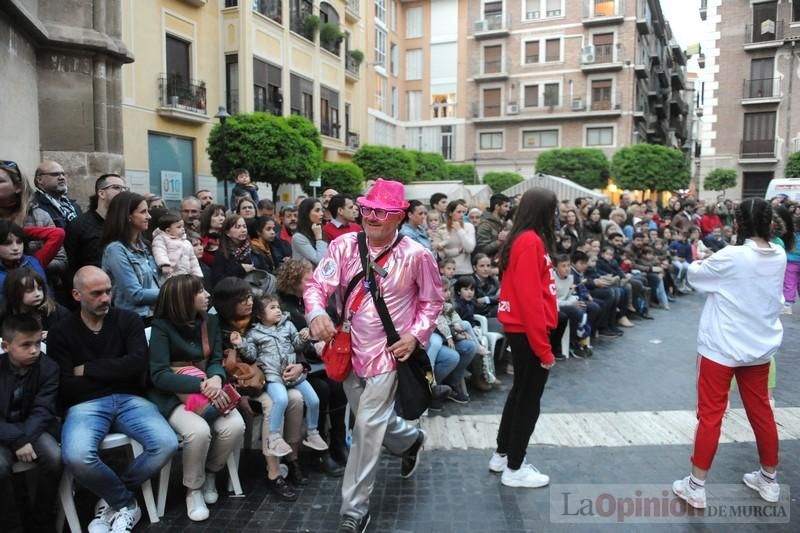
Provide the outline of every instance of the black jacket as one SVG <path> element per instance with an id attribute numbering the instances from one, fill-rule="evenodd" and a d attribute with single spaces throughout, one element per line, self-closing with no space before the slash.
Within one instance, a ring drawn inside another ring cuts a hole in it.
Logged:
<path id="1" fill-rule="evenodd" d="M 117 393 L 124 393 L 141 395 L 148 375 L 148 349 L 142 320 L 136 313 L 112 307 L 106 316 L 101 330 L 97 335 L 89 330 L 83 322 L 79 310 L 60 323 L 48 333 L 48 356 L 53 358 L 59 365 L 61 378 L 60 399 L 63 407 L 67 408 L 79 403 Z M 84 376 L 73 376 L 73 368 L 84 364 Z"/>
<path id="2" fill-rule="evenodd" d="M 497 315 L 499 297 L 500 283 L 494 276 L 491 276 L 484 281 L 479 278 L 476 274 L 472 274 L 475 285 L 475 313 L 489 317 L 496 317 Z M 485 297 L 489 297 L 489 304 L 484 301 Z"/>
<path id="3" fill-rule="evenodd" d="M 56 227 L 67 229 L 68 222 L 60 210 L 54 205 L 38 190 L 37 190 L 34 195 L 35 200 L 40 208 L 48 213 L 51 217 Z M 82 210 L 77 202 L 71 198 L 67 197 L 68 202 L 72 205 L 75 210 L 78 217 L 82 215 Z M 76 218 L 73 222 L 77 220 Z"/>
<path id="4" fill-rule="evenodd" d="M 230 276 L 240 278 L 244 278 L 247 273 L 241 265 L 244 264 L 252 264 L 256 269 L 270 271 L 265 255 L 257 249 L 253 248 L 250 254 L 245 260 L 241 261 L 237 260 L 233 255 L 226 257 L 220 248 L 216 251 L 214 257 L 214 262 L 211 269 L 211 277 L 212 285 L 215 286 L 222 279 Z"/>
<path id="5" fill-rule="evenodd" d="M 1 354 L 0 359 L 0 444 L 8 446 L 13 452 L 28 443 L 32 443 L 56 422 L 56 404 L 59 387 L 59 366 L 46 355 L 41 355 L 37 363 L 33 365 L 23 379 L 23 422 L 8 422 L 9 413 L 15 380 L 15 376 L 11 367 L 8 354 Z"/>
<path id="6" fill-rule="evenodd" d="M 67 254 L 70 270 L 75 271 L 84 266 L 91 265 L 100 267 L 102 259 L 102 249 L 101 244 L 105 221 L 94 209 L 81 215 L 69 224 L 64 245 Z"/>

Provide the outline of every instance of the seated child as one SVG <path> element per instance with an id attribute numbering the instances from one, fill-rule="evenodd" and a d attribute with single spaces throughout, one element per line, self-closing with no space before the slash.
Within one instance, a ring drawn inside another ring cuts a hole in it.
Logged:
<path id="1" fill-rule="evenodd" d="M 670 309 L 668 296 L 665 289 L 664 278 L 664 273 L 661 264 L 661 260 L 655 256 L 653 248 L 645 245 L 640 256 L 637 260 L 637 264 L 647 268 L 650 275 L 651 282 L 650 285 L 654 288 L 656 297 L 662 308 L 666 310 Z"/>
<path id="2" fill-rule="evenodd" d="M 238 351 L 243 360 L 249 363 L 258 362 L 264 371 L 267 382 L 266 391 L 272 400 L 273 404 L 270 420 L 268 443 L 268 453 L 280 457 L 290 454 L 292 450 L 283 437 L 283 424 L 285 411 L 288 405 L 287 388 L 295 388 L 302 394 L 306 409 L 307 438 L 302 443 L 311 449 L 323 451 L 329 448 L 318 432 L 319 399 L 313 388 L 305 379 L 304 372 L 295 381 L 288 381 L 285 376 L 288 368 L 296 364 L 296 350 L 301 349 L 310 337 L 307 327 L 299 332 L 289 318 L 289 313 L 283 313 L 276 295 L 266 295 L 254 304 L 254 312 L 259 322 L 252 326 L 243 339 L 232 336 L 231 341 L 234 345 L 239 341 Z"/>
<path id="3" fill-rule="evenodd" d="M 54 301 L 47 292 L 45 280 L 34 270 L 27 268 L 20 268 L 10 272 L 7 276 L 3 288 L 4 308 L 2 314 L 2 319 L 19 314 L 29 314 L 38 320 L 42 328 L 42 340 L 46 341 L 48 331 L 59 322 L 71 314 L 64 306 Z"/>
<path id="4" fill-rule="evenodd" d="M 25 254 L 25 249 L 26 235 L 21 227 L 15 223 L 4 220 L 0 220 L 0 286 L 4 283 L 6 277 L 11 270 L 23 267 L 27 267 L 35 271 L 40 275 L 42 279 L 46 279 L 46 275 L 39 261 L 33 256 Z"/>
<path id="5" fill-rule="evenodd" d="M 442 281 L 444 284 L 446 280 L 445 288 L 452 289 L 455 282 L 454 275 L 455 277 L 456 263 L 454 258 L 445 258 L 440 260 L 439 265 L 439 270 L 442 277 Z"/>
<path id="6" fill-rule="evenodd" d="M 175 213 L 167 212 L 158 221 L 158 227 L 153 234 L 152 250 L 153 256 L 163 277 L 167 278 L 181 274 L 191 274 L 198 277 L 204 277 L 191 243 L 187 240 L 183 220 Z"/>
<path id="7" fill-rule="evenodd" d="M 56 406 L 59 383 L 59 366 L 51 359 L 39 356 L 42 337 L 41 326 L 35 317 L 26 314 L 7 316 L 2 325 L 2 349 L 4 353 L 0 357 L 0 407 L 0 485 L 6 487 L 12 479 L 12 466 L 15 462 L 36 463 L 40 472 L 39 481 L 32 507 L 24 488 L 25 476 L 20 476 L 18 490 L 14 491 L 16 498 L 16 508 L 26 531 L 55 531 L 56 499 L 62 469 L 61 452 L 54 435 L 57 429 Z M 0 503 L 0 516 L 8 517 L 14 501 L 5 491 Z"/>
<path id="8" fill-rule="evenodd" d="M 591 291 L 593 284 L 585 274 L 591 262 L 597 263 L 595 258 L 590 258 L 586 253 L 576 252 L 571 259 L 571 271 L 574 287 L 574 291 L 579 301 L 585 304 L 589 320 L 590 330 L 590 338 L 596 334 L 608 337 L 622 336 L 622 332 L 617 326 L 617 307 L 619 301 L 612 290 L 598 291 L 598 296 L 604 296 L 596 298 Z M 585 343 L 591 348 L 588 338 Z M 624 295 L 623 291 L 620 296 Z"/>
<path id="9" fill-rule="evenodd" d="M 484 316 L 493 318 L 497 316 L 497 312 L 500 286 L 499 280 L 492 273 L 492 267 L 491 260 L 486 254 L 478 253 L 473 256 L 472 263 L 474 272 L 476 312 Z"/>

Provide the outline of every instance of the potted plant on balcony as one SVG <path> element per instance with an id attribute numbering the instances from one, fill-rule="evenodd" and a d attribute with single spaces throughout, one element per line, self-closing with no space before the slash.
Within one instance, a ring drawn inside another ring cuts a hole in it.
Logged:
<path id="1" fill-rule="evenodd" d="M 313 40 L 316 33 L 320 26 L 320 18 L 315 15 L 307 15 L 303 22 L 303 27 L 305 32 L 305 36 L 311 40 Z"/>
<path id="2" fill-rule="evenodd" d="M 349 57 L 353 62 L 355 69 L 359 68 L 365 57 L 362 51 L 357 49 L 353 49 L 348 52 Z"/>
<path id="3" fill-rule="evenodd" d="M 322 45 L 329 49 L 337 49 L 345 35 L 340 30 L 337 24 L 329 23 L 323 23 L 320 28 L 320 41 Z"/>

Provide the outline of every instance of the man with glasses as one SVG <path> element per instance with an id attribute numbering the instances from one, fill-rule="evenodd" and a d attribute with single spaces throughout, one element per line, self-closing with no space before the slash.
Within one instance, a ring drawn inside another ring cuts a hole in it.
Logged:
<path id="1" fill-rule="evenodd" d="M 111 173 L 101 175 L 95 182 L 95 196 L 92 200 L 93 209 L 81 215 L 69 224 L 65 245 L 70 269 L 73 273 L 84 266 L 90 265 L 100 267 L 102 256 L 101 242 L 104 229 L 105 220 L 110 202 L 118 193 L 129 190 L 120 174 Z"/>
<path id="2" fill-rule="evenodd" d="M 67 176 L 61 165 L 55 161 L 45 160 L 36 168 L 34 179 L 36 190 L 34 197 L 39 207 L 47 212 L 51 217 L 55 225 L 60 228 L 66 228 L 69 223 L 81 216 L 81 209 L 77 202 L 67 196 L 68 189 Z"/>
<path id="3" fill-rule="evenodd" d="M 400 418 L 394 412 L 395 395 L 398 386 L 397 361 L 406 361 L 418 345 L 427 345 L 444 302 L 439 272 L 432 254 L 415 241 L 404 237 L 397 241 L 398 230 L 409 204 L 404 199 L 404 189 L 402 183 L 378 179 L 368 194 L 358 200 L 370 255 L 380 291 L 384 296 L 389 312 L 401 340 L 390 345 L 372 297 L 368 293 L 354 311 L 350 307 L 365 286 L 361 282 L 345 303 L 352 336 L 351 372 L 342 385 L 355 417 L 353 441 L 343 479 L 340 533 L 362 533 L 370 522 L 369 499 L 373 487 L 382 446 L 401 457 L 400 476 L 407 479 L 415 472 L 425 436 L 424 432 Z M 349 233 L 333 242 L 306 286 L 304 297 L 306 316 L 314 339 L 327 341 L 337 332 L 325 309 L 331 295 L 341 292 L 362 269 L 356 233 Z M 381 253 L 391 248 L 390 252 L 380 260 Z"/>

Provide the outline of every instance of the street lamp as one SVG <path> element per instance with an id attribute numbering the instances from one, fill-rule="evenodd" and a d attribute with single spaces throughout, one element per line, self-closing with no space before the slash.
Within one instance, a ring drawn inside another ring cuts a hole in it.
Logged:
<path id="1" fill-rule="evenodd" d="M 225 135 L 225 124 L 227 119 L 231 116 L 227 111 L 225 105 L 219 105 L 215 118 L 219 120 L 221 127 L 222 157 L 225 164 L 221 165 L 222 169 L 221 169 L 223 177 L 224 191 L 224 200 L 223 205 L 228 205 L 227 163 L 227 155 L 226 151 L 227 149 Z"/>

